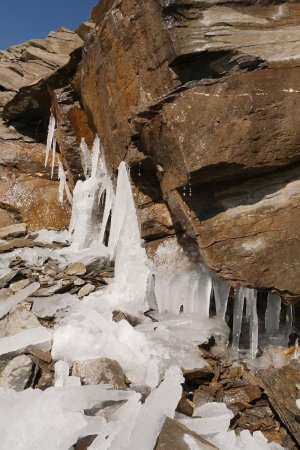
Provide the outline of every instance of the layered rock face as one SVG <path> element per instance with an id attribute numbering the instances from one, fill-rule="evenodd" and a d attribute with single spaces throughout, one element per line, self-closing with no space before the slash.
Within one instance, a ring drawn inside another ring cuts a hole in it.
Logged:
<path id="1" fill-rule="evenodd" d="M 255 2 L 150 0 L 142 3 L 135 0 L 100 1 L 91 16 L 97 26 L 86 42 L 83 60 L 76 78 L 76 87 L 91 123 L 102 138 L 109 166 L 114 175 L 121 160 L 125 159 L 129 164 L 135 186 L 137 203 L 142 218 L 148 217 L 148 227 L 143 227 L 146 241 L 186 231 L 198 244 L 201 253 L 209 267 L 232 285 L 243 285 L 260 289 L 275 289 L 289 296 L 300 296 L 299 259 L 300 255 L 299 234 L 299 178 L 300 136 L 298 120 L 300 109 L 300 2 L 269 1 Z"/>
<path id="2" fill-rule="evenodd" d="M 56 32 L 52 32 L 45 40 L 32 40 L 25 43 L 0 52 L 0 174 L 1 178 L 0 195 L 0 228 L 17 222 L 25 221 L 31 230 L 35 230 L 43 228 L 64 228 L 68 225 L 70 209 L 68 205 L 60 205 L 57 198 L 58 182 L 50 179 L 49 168 L 44 168 L 45 148 L 45 137 L 49 119 L 51 102 L 51 90 L 65 85 L 74 72 L 81 55 L 82 40 L 77 34 L 63 28 Z"/>

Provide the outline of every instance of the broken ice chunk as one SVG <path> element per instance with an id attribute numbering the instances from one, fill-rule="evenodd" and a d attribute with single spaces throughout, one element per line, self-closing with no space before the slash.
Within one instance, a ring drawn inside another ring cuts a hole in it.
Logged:
<path id="1" fill-rule="evenodd" d="M 1 302 L 0 305 L 0 318 L 3 318 L 11 309 L 27 299 L 27 298 L 40 288 L 40 284 L 36 282 L 31 284 L 25 288 L 21 290 L 14 295 L 10 296 L 7 300 Z"/>
<path id="2" fill-rule="evenodd" d="M 12 352 L 18 351 L 23 349 L 30 345 L 38 345 L 41 349 L 45 351 L 49 351 L 51 347 L 51 333 L 46 328 L 42 327 L 27 329 L 15 335 L 6 337 L 0 339 L 0 355 L 6 354 Z"/>
<path id="3" fill-rule="evenodd" d="M 154 447 L 158 436 L 164 424 L 166 417 L 173 418 L 175 413 L 175 410 L 182 394 L 182 389 L 181 384 L 184 380 L 181 371 L 179 367 L 173 366 L 167 370 L 164 380 L 157 389 L 153 391 L 146 400 L 139 412 L 132 431 L 130 440 L 124 447 L 124 449 L 129 450 L 135 449 L 152 450 Z"/>
<path id="4" fill-rule="evenodd" d="M 33 304 L 32 311 L 38 318 L 50 317 L 54 316 L 56 312 L 62 309 L 72 306 L 76 305 L 79 301 L 77 297 L 68 293 L 64 294 L 59 294 L 48 297 L 44 297 L 36 298 Z"/>

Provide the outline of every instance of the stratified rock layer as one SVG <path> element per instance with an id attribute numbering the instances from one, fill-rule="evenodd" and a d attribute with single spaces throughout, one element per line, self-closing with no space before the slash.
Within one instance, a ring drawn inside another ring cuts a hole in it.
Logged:
<path id="1" fill-rule="evenodd" d="M 300 142 L 298 119 L 300 111 L 300 6 L 298 2 L 240 2 L 214 1 L 210 2 L 150 0 L 142 3 L 135 0 L 117 0 L 113 2 L 100 2 L 91 15 L 97 26 L 87 41 L 83 60 L 76 78 L 76 86 L 91 122 L 102 137 L 108 163 L 113 175 L 124 158 L 131 167 L 141 216 L 146 217 L 140 198 L 149 196 L 154 205 L 158 202 L 169 215 L 159 212 L 160 218 L 165 217 L 160 232 L 146 229 L 142 237 L 153 240 L 184 229 L 196 240 L 207 264 L 231 284 L 278 290 L 287 295 L 300 296 L 299 258 L 300 254 L 298 167 Z M 142 182 L 151 174 L 151 188 Z M 153 191 L 160 192 L 159 200 L 153 196 Z M 149 217 L 156 215 L 150 210 Z"/>
<path id="2" fill-rule="evenodd" d="M 32 40 L 0 52 L 0 175 L 1 179 L 0 194 L 0 226 L 5 226 L 24 221 L 32 231 L 44 228 L 65 228 L 69 223 L 70 209 L 68 205 L 60 205 L 58 201 L 58 190 L 57 173 L 55 169 L 54 180 L 50 179 L 50 167 L 44 167 L 45 149 L 45 140 L 50 112 L 51 98 L 51 90 L 65 86 L 75 71 L 81 55 L 82 40 L 78 35 L 64 28 L 50 34 L 45 40 Z"/>

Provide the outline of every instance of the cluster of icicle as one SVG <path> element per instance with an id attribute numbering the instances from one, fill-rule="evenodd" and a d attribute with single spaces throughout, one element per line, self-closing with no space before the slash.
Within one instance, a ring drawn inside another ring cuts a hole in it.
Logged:
<path id="1" fill-rule="evenodd" d="M 69 189 L 65 173 L 61 162 L 58 157 L 59 191 L 59 198 L 61 202 L 65 191 L 69 202 L 73 203 L 69 234 L 72 251 L 80 251 L 93 247 L 97 248 L 98 255 L 106 256 L 115 261 L 115 283 L 124 288 L 130 300 L 139 299 L 142 305 L 161 314 L 177 315 L 181 312 L 208 319 L 212 292 L 215 300 L 216 318 L 221 321 L 225 320 L 230 287 L 215 274 L 208 270 L 204 264 L 187 264 L 188 268 L 184 270 L 182 250 L 174 240 L 162 244 L 158 250 L 154 264 L 149 263 L 145 250 L 141 244 L 139 223 L 131 189 L 130 176 L 124 162 L 119 165 L 116 196 L 106 164 L 99 137 L 96 136 L 91 152 L 83 138 L 81 142 L 81 159 L 85 180 L 77 182 L 72 196 Z M 258 335 L 257 290 L 241 287 L 236 289 L 236 299 L 234 303 L 232 347 L 238 351 L 243 319 L 250 323 L 250 355 L 254 360 L 258 351 Z M 278 334 L 280 323 L 281 300 L 279 295 L 270 293 L 265 319 L 265 336 L 273 337 Z M 55 127 L 55 117 L 51 114 L 49 125 L 46 151 L 45 166 L 48 160 L 52 148 L 51 178 L 53 176 L 56 150 Z M 290 330 L 293 323 L 292 306 L 287 312 L 286 329 Z M 104 243 L 108 224 L 111 219 L 108 243 Z M 246 305 L 246 314 L 244 314 L 244 305 Z"/>
<path id="2" fill-rule="evenodd" d="M 55 135 L 56 128 L 56 123 L 55 118 L 51 112 L 49 123 L 46 148 L 45 159 L 45 167 L 47 167 L 48 162 L 50 154 L 52 151 L 51 166 L 51 179 L 53 178 L 55 165 L 56 155 L 57 143 Z M 58 197 L 61 204 L 64 202 L 64 191 L 66 194 L 66 196 L 69 203 L 72 204 L 72 195 L 69 188 L 66 175 L 62 164 L 57 154 L 58 174 L 58 178 L 60 182 L 59 185 L 59 193 Z"/>
<path id="3" fill-rule="evenodd" d="M 22 257 L 35 264 L 43 264 L 50 257 L 57 258 L 65 267 L 74 257 L 76 262 L 92 255 L 115 260 L 115 278 L 107 287 L 80 300 L 74 295 L 53 295 L 51 301 L 34 297 L 32 311 L 37 317 L 47 317 L 57 311 L 55 328 L 51 332 L 42 326 L 21 332 L 14 336 L 0 339 L 0 355 L 34 344 L 47 351 L 52 347 L 52 357 L 55 362 L 55 386 L 45 390 L 28 389 L 23 392 L 0 389 L 0 422 L 1 450 L 29 450 L 36 448 L 47 450 L 69 450 L 81 437 L 97 435 L 89 450 L 152 450 L 167 417 L 174 418 L 192 431 L 204 436 L 220 449 L 227 450 L 283 450 L 279 444 L 269 444 L 260 431 L 251 435 L 249 431 L 244 431 L 238 436 L 232 431 L 228 431 L 233 414 L 224 404 L 214 402 L 200 406 L 191 419 L 174 412 L 182 394 L 181 385 L 184 381 L 180 367 L 187 369 L 201 368 L 208 364 L 199 355 L 198 344 L 206 341 L 212 335 L 226 335 L 228 328 L 224 321 L 230 288 L 200 264 L 187 262 L 182 268 L 183 255 L 175 244 L 162 244 L 154 264 L 150 264 L 141 240 L 140 231 L 128 170 L 124 162 L 119 165 L 117 186 L 115 194 L 107 170 L 99 139 L 96 137 L 92 152 L 82 143 L 82 157 L 86 180 L 78 182 L 73 193 L 73 208 L 70 229 L 71 248 L 58 252 L 48 249 L 21 249 Z M 131 383 L 131 390 L 114 390 L 108 385 L 81 386 L 80 378 L 68 375 L 73 362 L 105 357 L 118 361 Z M 33 284 L 1 303 L 0 318 L 39 289 L 38 282 Z M 253 333 L 256 337 L 256 292 L 243 290 L 239 292 L 237 309 L 242 310 L 245 297 L 249 314 L 253 320 Z M 117 308 L 136 315 L 142 322 L 134 328 L 125 319 L 117 323 L 112 320 L 112 313 Z M 209 305 L 212 288 L 215 295 L 217 318 L 209 319 Z M 197 441 L 187 432 L 183 439 L 190 450 L 199 448 Z M 154 322 L 142 314 L 149 308 L 156 310 L 158 321 Z M 143 403 L 139 392 L 145 391 L 145 385 L 152 391 Z M 49 142 L 53 143 L 55 122 L 51 121 Z M 108 242 L 104 239 L 110 215 L 110 230 Z M 112 405 L 109 418 L 102 412 L 107 405 Z M 87 412 L 96 405 L 99 410 L 94 417 Z M 236 324 L 237 336 L 240 329 Z"/>

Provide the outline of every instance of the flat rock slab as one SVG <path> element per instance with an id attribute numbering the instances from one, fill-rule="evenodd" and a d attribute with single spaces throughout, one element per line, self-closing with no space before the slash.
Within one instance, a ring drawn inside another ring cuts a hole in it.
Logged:
<path id="1" fill-rule="evenodd" d="M 7 226 L 0 228 L 0 239 L 4 239 L 12 237 L 18 237 L 23 236 L 26 234 L 27 230 L 27 225 L 24 223 L 19 223 L 8 226 Z"/>
<path id="2" fill-rule="evenodd" d="M 299 397 L 299 393 L 296 384 L 300 382 L 300 359 L 292 361 L 288 366 L 286 366 L 280 369 L 271 369 L 260 371 L 257 376 L 261 383 L 261 386 L 265 391 L 274 409 L 282 421 L 286 426 L 296 441 L 300 446 L 300 410 L 297 408 L 296 401 Z"/>
<path id="3" fill-rule="evenodd" d="M 190 444 L 194 444 L 193 448 L 197 448 L 200 450 L 216 450 L 217 448 L 201 437 L 187 428 L 185 426 L 174 420 L 167 418 L 162 429 L 154 450 L 189 450 L 192 448 Z"/>
<path id="4" fill-rule="evenodd" d="M 20 238 L 21 239 L 14 239 L 4 244 L 0 245 L 0 253 L 3 253 L 11 251 L 17 248 L 33 247 L 46 248 L 54 249 L 63 247 L 65 245 L 60 243 L 46 244 L 41 242 L 33 241 L 28 239 L 24 239 Z"/>

